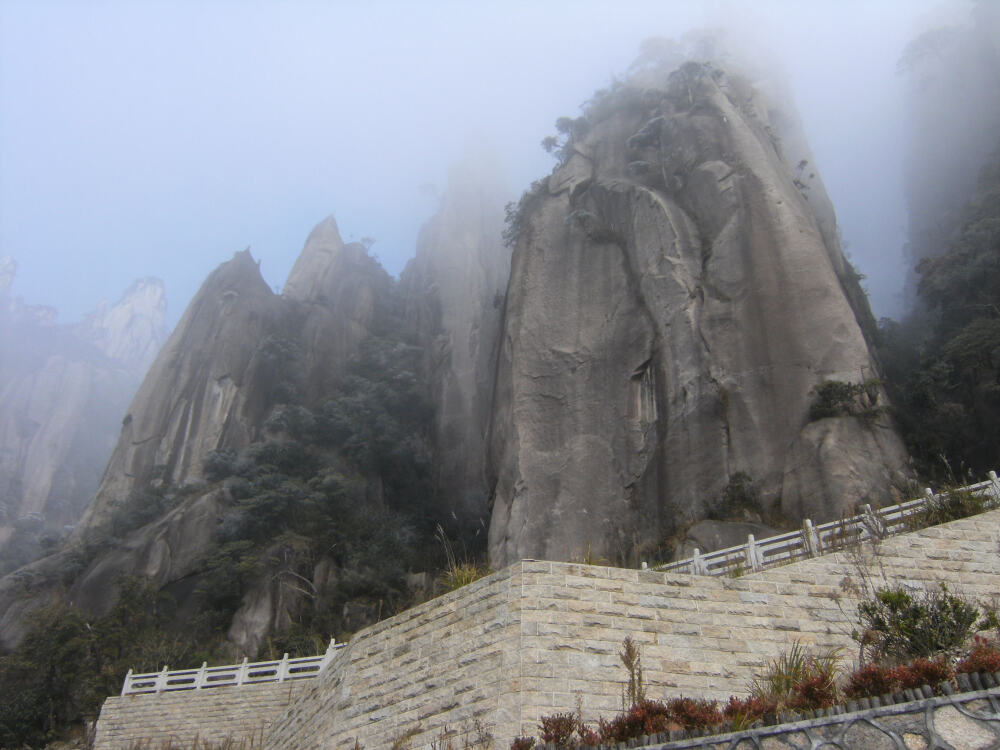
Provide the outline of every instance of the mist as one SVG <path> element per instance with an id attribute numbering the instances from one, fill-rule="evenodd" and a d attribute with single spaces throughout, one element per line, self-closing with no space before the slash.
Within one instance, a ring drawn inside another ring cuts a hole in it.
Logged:
<path id="1" fill-rule="evenodd" d="M 836 209 L 849 256 L 864 275 L 876 316 L 901 314 L 905 267 L 903 252 L 907 222 L 903 186 L 903 90 L 895 65 L 908 41 L 927 28 L 967 12 L 966 3 L 948 6 L 929 0 L 858 2 L 451 2 L 59 2 L 7 0 L 0 5 L 0 256 L 13 256 L 20 266 L 11 293 L 59 308 L 62 321 L 74 321 L 103 299 L 114 301 L 135 278 L 151 275 L 164 279 L 169 300 L 168 321 L 174 323 L 208 271 L 249 245 L 269 285 L 279 289 L 312 226 L 332 212 L 345 239 L 375 238 L 372 250 L 391 274 L 398 274 L 414 251 L 418 227 L 433 213 L 450 164 L 471 147 L 493 149 L 505 167 L 511 199 L 552 168 L 552 158 L 538 145 L 560 115 L 575 116 L 594 90 L 625 74 L 643 38 L 680 37 L 696 28 L 723 28 L 732 47 L 776 61 L 783 68 L 819 170 Z"/>

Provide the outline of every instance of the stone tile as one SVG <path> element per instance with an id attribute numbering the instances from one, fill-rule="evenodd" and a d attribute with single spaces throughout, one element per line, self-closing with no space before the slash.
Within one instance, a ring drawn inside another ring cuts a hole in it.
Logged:
<path id="1" fill-rule="evenodd" d="M 982 724 L 963 714 L 952 706 L 945 706 L 934 711 L 934 730 L 946 741 L 954 747 L 964 750 L 984 750 L 994 745 L 998 738 L 987 728 Z"/>

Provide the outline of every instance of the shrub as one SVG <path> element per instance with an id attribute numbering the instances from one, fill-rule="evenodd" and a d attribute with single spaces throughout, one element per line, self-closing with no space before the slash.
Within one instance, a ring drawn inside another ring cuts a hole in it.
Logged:
<path id="1" fill-rule="evenodd" d="M 722 723 L 723 717 L 716 701 L 680 697 L 669 701 L 667 705 L 671 719 L 687 730 L 711 727 Z M 658 729 L 657 731 L 664 731 L 664 729 Z"/>
<path id="2" fill-rule="evenodd" d="M 851 674 L 844 689 L 845 696 L 852 699 L 882 695 L 895 692 L 899 687 L 899 677 L 894 669 L 883 665 L 869 664 L 863 666 Z"/>
<path id="3" fill-rule="evenodd" d="M 789 700 L 789 707 L 797 709 L 814 709 L 825 708 L 837 702 L 838 692 L 836 684 L 832 677 L 822 674 L 816 674 L 796 683 L 793 687 L 791 696 Z"/>
<path id="4" fill-rule="evenodd" d="M 520 736 L 513 740 L 510 746 L 510 750 L 531 750 L 535 744 L 536 741 L 534 737 Z"/>
<path id="5" fill-rule="evenodd" d="M 671 728 L 672 722 L 671 712 L 667 705 L 661 702 L 645 699 L 621 713 L 609 722 L 600 719 L 598 732 L 602 743 L 617 743 L 646 734 L 652 734 L 666 731 Z"/>
<path id="6" fill-rule="evenodd" d="M 970 652 L 956 664 L 955 673 L 972 673 L 987 672 L 994 673 L 1000 671 L 1000 649 L 995 642 L 992 642 L 981 636 L 975 636 L 974 645 Z"/>
<path id="7" fill-rule="evenodd" d="M 232 475 L 235 471 L 236 456 L 233 451 L 226 449 L 211 450 L 202 460 L 202 468 L 205 479 L 211 482 L 220 480 Z"/>
<path id="8" fill-rule="evenodd" d="M 907 518 L 907 525 L 914 529 L 924 528 L 964 518 L 984 512 L 987 508 L 988 499 L 965 490 L 953 490 L 935 496 L 918 512 Z"/>
<path id="9" fill-rule="evenodd" d="M 894 671 L 898 678 L 901 689 L 907 689 L 918 688 L 924 685 L 928 685 L 935 688 L 944 682 L 952 680 L 954 676 L 954 671 L 945 658 L 942 657 L 935 661 L 919 658 L 904 666 L 897 667 Z"/>
<path id="10" fill-rule="evenodd" d="M 748 473 L 740 471 L 730 475 L 728 483 L 724 490 L 721 499 L 708 508 L 708 518 L 715 520 L 742 520 L 747 517 L 759 517 L 762 511 L 762 507 L 758 491 L 754 486 L 752 477 Z"/>
<path id="11" fill-rule="evenodd" d="M 722 710 L 724 718 L 732 723 L 734 729 L 738 730 L 747 728 L 765 716 L 776 712 L 778 707 L 774 700 L 760 696 L 751 696 L 741 699 L 731 696 Z"/>
<path id="12" fill-rule="evenodd" d="M 439 579 L 446 592 L 453 591 L 490 574 L 490 568 L 467 559 L 459 561 L 454 551 L 453 545 L 442 527 L 439 523 L 436 528 L 435 535 L 442 545 L 446 560 L 446 566 Z"/>
<path id="13" fill-rule="evenodd" d="M 750 686 L 751 696 L 772 701 L 779 707 L 802 708 L 819 707 L 830 704 L 837 699 L 836 678 L 840 653 L 838 649 L 819 656 L 808 654 L 800 642 L 794 642 L 790 649 L 767 663 L 764 675 L 754 679 Z"/>
<path id="14" fill-rule="evenodd" d="M 862 383 L 857 383 L 826 380 L 814 388 L 815 399 L 809 409 L 809 422 L 831 417 L 856 416 L 867 422 L 874 421 L 884 410 L 878 403 L 882 382 L 877 379 L 869 379 Z"/>
<path id="15" fill-rule="evenodd" d="M 979 618 L 979 611 L 976 606 L 953 594 L 942 584 L 938 590 L 912 594 L 899 587 L 876 590 L 873 596 L 859 605 L 858 615 L 863 628 L 861 634 L 855 632 L 854 636 L 868 651 L 873 661 L 904 661 L 914 657 L 929 657 L 942 652 L 952 652 L 967 640 Z"/>
<path id="16" fill-rule="evenodd" d="M 572 713 L 559 713 L 547 716 L 542 716 L 539 724 L 540 730 L 539 735 L 543 742 L 555 744 L 559 746 L 568 746 L 578 725 L 578 717 Z"/>
<path id="17" fill-rule="evenodd" d="M 598 746 L 601 742 L 599 733 L 592 729 L 581 724 L 577 727 L 577 731 L 581 744 L 585 746 Z"/>

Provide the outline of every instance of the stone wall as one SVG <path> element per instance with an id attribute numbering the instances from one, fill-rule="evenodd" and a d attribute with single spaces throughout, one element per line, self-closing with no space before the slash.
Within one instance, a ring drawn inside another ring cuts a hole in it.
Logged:
<path id="1" fill-rule="evenodd" d="M 292 750 L 320 747 L 352 748 L 356 739 L 366 750 L 391 747 L 397 740 L 409 735 L 408 748 L 426 747 L 446 731 L 475 733 L 476 721 L 499 737 L 515 737 L 521 726 L 521 665 L 524 658 L 520 610 L 524 603 L 523 587 L 528 563 L 521 563 L 405 612 L 356 634 L 338 657 L 274 726 L 264 746 Z"/>
<path id="2" fill-rule="evenodd" d="M 367 750 L 385 750 L 407 734 L 410 748 L 427 747 L 446 733 L 474 733 L 477 721 L 493 732 L 497 750 L 505 750 L 514 736 L 535 733 L 541 715 L 575 710 L 578 700 L 585 719 L 609 718 L 620 709 L 624 671 L 617 656 L 624 636 L 631 635 L 641 646 L 648 695 L 655 698 L 683 695 L 721 699 L 745 693 L 746 685 L 767 660 L 786 650 L 794 639 L 816 649 L 844 648 L 847 660 L 855 653 L 850 635 L 857 605 L 842 583 L 863 573 L 885 583 L 932 587 L 945 582 L 951 591 L 985 599 L 1000 593 L 1000 510 L 889 539 L 862 555 L 842 552 L 734 579 L 524 560 L 473 584 L 419 606 L 358 633 L 320 677 L 310 681 L 266 734 L 265 747 L 287 750 L 352 747 L 356 739 Z M 139 696 L 151 705 L 171 696 Z"/>
<path id="3" fill-rule="evenodd" d="M 170 743 L 183 746 L 197 739 L 217 743 L 230 737 L 239 740 L 262 737 L 276 717 L 292 704 L 311 680 L 296 680 L 291 682 L 258 684 L 197 690 L 131 695 L 108 698 L 103 705 L 96 729 L 95 750 L 129 750 L 141 741 L 147 741 L 149 747 L 154 748 Z"/>

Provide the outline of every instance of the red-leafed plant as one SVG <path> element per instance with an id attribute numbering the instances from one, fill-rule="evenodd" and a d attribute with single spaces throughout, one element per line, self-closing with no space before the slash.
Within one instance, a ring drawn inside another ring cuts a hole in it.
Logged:
<path id="1" fill-rule="evenodd" d="M 846 697 L 852 699 L 877 696 L 895 692 L 899 689 L 899 677 L 896 669 L 878 664 L 868 664 L 851 673 L 844 691 Z"/>
<path id="2" fill-rule="evenodd" d="M 513 740 L 510 746 L 510 750 L 532 750 L 536 741 L 534 737 L 520 736 Z"/>
<path id="3" fill-rule="evenodd" d="M 837 701 L 837 689 L 834 680 L 829 675 L 813 675 L 794 684 L 788 704 L 792 709 L 816 709 L 829 707 Z"/>
<path id="4" fill-rule="evenodd" d="M 596 746 L 601 744 L 601 738 L 597 731 L 581 724 L 577 728 L 577 732 L 581 744 L 585 746 Z"/>
<path id="5" fill-rule="evenodd" d="M 606 743 L 627 741 L 628 739 L 646 734 L 652 734 L 667 731 L 680 725 L 672 722 L 671 713 L 667 705 L 659 701 L 644 699 L 620 714 L 610 721 L 600 720 L 599 725 L 599 732 L 601 741 Z"/>
<path id="6" fill-rule="evenodd" d="M 997 643 L 977 635 L 974 640 L 974 646 L 967 655 L 957 663 L 955 669 L 956 673 L 996 672 L 1000 671 L 1000 650 Z"/>
<path id="7" fill-rule="evenodd" d="M 723 715 L 726 720 L 732 723 L 734 729 L 739 730 L 747 728 L 767 715 L 777 712 L 777 704 L 775 700 L 760 696 L 751 695 L 741 699 L 731 696 L 722 710 Z"/>
<path id="8" fill-rule="evenodd" d="M 934 661 L 923 658 L 916 659 L 909 664 L 898 667 L 894 670 L 899 681 L 900 689 L 918 688 L 925 684 L 935 688 L 936 693 L 940 683 L 953 680 L 954 671 L 945 658 L 942 657 Z"/>
<path id="9" fill-rule="evenodd" d="M 555 744 L 559 746 L 568 746 L 578 725 L 578 717 L 572 713 L 559 713 L 547 716 L 542 716 L 540 722 L 540 731 L 539 735 L 543 742 Z"/>
<path id="10" fill-rule="evenodd" d="M 724 719 L 716 701 L 699 700 L 681 697 L 669 701 L 667 705 L 671 719 L 687 730 L 699 728 L 705 728 L 721 724 Z"/>

